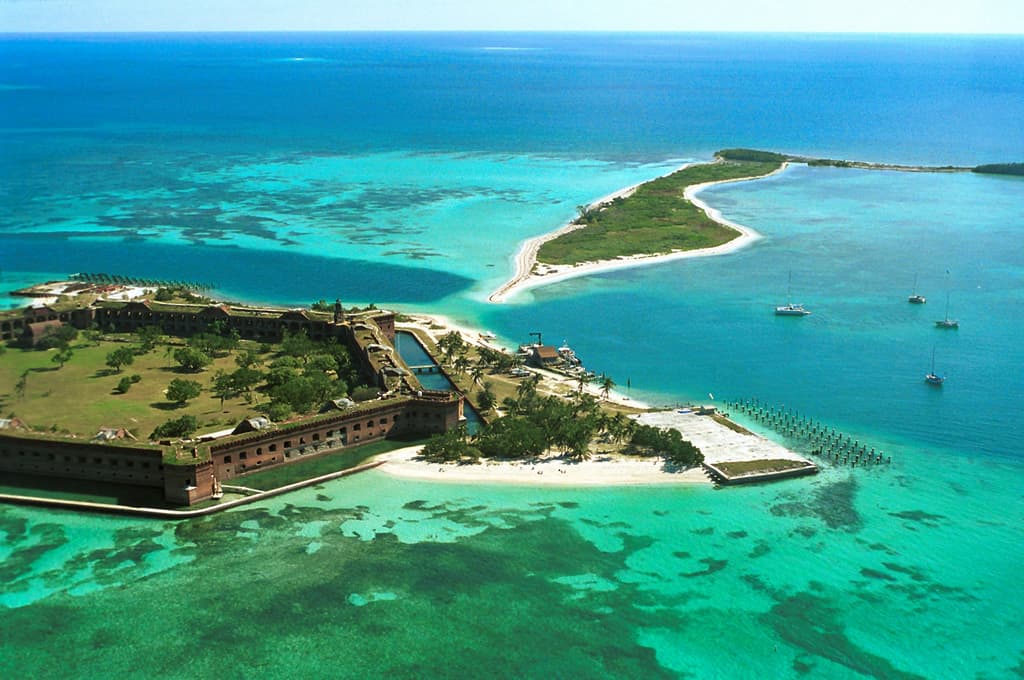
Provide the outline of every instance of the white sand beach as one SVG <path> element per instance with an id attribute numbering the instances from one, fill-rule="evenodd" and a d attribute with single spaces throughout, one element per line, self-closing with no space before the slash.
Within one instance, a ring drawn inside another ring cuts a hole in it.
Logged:
<path id="1" fill-rule="evenodd" d="M 668 472 L 659 458 L 634 458 L 622 456 L 599 456 L 583 462 L 572 462 L 553 457 L 535 461 L 519 461 L 509 462 L 487 461 L 469 465 L 431 463 L 415 459 L 421 447 L 412 447 L 383 454 L 373 459 L 386 461 L 377 470 L 396 477 L 443 482 L 513 484 L 536 486 L 598 486 L 676 484 L 711 484 L 710 479 L 700 467 L 678 472 Z"/>
<path id="2" fill-rule="evenodd" d="M 499 303 L 507 301 L 522 291 L 553 283 L 607 271 L 659 264 L 668 261 L 728 254 L 753 243 L 762 236 L 755 230 L 724 218 L 719 211 L 697 198 L 697 194 L 707 188 L 715 185 L 761 179 L 783 171 L 790 165 L 784 162 L 780 168 L 769 174 L 756 177 L 724 180 L 693 185 L 686 189 L 684 197 L 702 210 L 714 221 L 737 231 L 739 235 L 727 243 L 710 248 L 647 255 L 623 256 L 615 259 L 581 263 L 573 265 L 549 265 L 538 263 L 537 255 L 542 244 L 584 226 L 570 223 L 553 232 L 525 241 L 521 246 L 515 258 L 515 275 L 488 297 L 488 302 Z M 631 195 L 639 184 L 593 202 L 590 207 L 595 208 L 620 196 L 625 197 Z M 685 165 L 672 172 L 683 169 Z"/>

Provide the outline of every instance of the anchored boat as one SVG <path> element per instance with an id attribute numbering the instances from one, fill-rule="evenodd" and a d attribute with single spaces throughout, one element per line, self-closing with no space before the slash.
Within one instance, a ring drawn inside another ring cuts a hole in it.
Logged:
<path id="1" fill-rule="evenodd" d="M 923 296 L 916 293 L 917 275 L 915 274 L 914 284 L 912 294 L 908 298 L 908 302 L 912 304 L 922 304 L 926 303 L 926 298 Z"/>
<path id="2" fill-rule="evenodd" d="M 789 278 L 789 283 L 787 287 L 787 305 L 775 306 L 775 315 L 786 316 L 805 316 L 812 313 L 801 304 L 795 304 L 791 302 L 791 281 L 792 277 L 790 271 Z"/>
<path id="3" fill-rule="evenodd" d="M 925 376 L 925 382 L 934 386 L 941 386 L 945 380 L 945 376 L 940 376 L 935 373 L 935 349 L 933 348 L 931 371 Z"/>

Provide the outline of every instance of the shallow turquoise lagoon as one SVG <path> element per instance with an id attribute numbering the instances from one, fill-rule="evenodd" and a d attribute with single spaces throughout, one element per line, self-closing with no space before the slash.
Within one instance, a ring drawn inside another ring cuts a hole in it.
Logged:
<path id="1" fill-rule="evenodd" d="M 656 487 L 561 490 L 396 481 L 374 471 L 197 522 L 172 524 L 0 506 L 0 667 L 4 676 L 259 677 L 1014 677 L 1024 674 L 1019 567 L 1024 557 L 1020 412 L 1024 412 L 1024 183 L 1018 178 L 794 167 L 769 179 L 713 188 L 703 198 L 765 237 L 733 255 L 624 270 L 537 289 L 498 307 L 482 302 L 508 276 L 517 244 L 570 220 L 577 206 L 729 145 L 896 163 L 963 164 L 1021 160 L 1021 42 L 1018 38 L 833 36 L 336 35 L 76 37 L 0 39 L 0 247 L 0 289 L 79 270 L 211 282 L 224 298 L 297 305 L 323 298 L 440 312 L 493 331 L 511 346 L 540 330 L 550 342 L 568 341 L 591 369 L 608 374 L 632 397 L 663 405 L 749 396 L 825 421 L 892 455 L 894 463 L 869 470 L 827 467 L 818 477 L 749 488 Z M 814 310 L 806 319 L 775 318 L 792 275 L 792 298 Z M 959 331 L 937 331 L 947 297 Z M 933 352 L 943 389 L 923 384 Z M 906 304 L 916 276 L 926 306 Z"/>
<path id="2" fill-rule="evenodd" d="M 891 468 L 868 471 L 827 470 L 815 479 L 722 491 L 701 487 L 564 490 L 416 483 L 369 472 L 242 510 L 179 525 L 62 515 L 6 506 L 0 513 L 5 540 L 5 667 L 30 673 L 46 664 L 53 637 L 62 639 L 63 660 L 85 676 L 103 674 L 207 676 L 230 663 L 234 673 L 282 677 L 303 673 L 377 677 L 440 675 L 698 676 L 935 677 L 974 675 L 1005 678 L 1021 661 L 1015 627 L 1024 605 L 1011 584 L 1024 553 L 1016 533 L 1022 519 L 1018 491 L 1007 491 L 1003 477 L 1022 473 L 1016 463 L 970 464 L 950 456 L 906 455 Z"/>

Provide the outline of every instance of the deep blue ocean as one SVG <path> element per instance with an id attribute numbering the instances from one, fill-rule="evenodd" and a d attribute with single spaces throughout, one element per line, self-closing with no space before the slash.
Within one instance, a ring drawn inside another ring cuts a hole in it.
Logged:
<path id="1" fill-rule="evenodd" d="M 210 282 L 221 297 L 292 305 L 332 298 L 440 313 L 494 331 L 511 346 L 537 331 L 572 344 L 589 368 L 609 374 L 631 396 L 660 405 L 750 396 L 813 416 L 893 454 L 894 465 L 872 470 L 827 467 L 818 477 L 747 489 L 533 489 L 401 482 L 373 472 L 202 522 L 179 526 L 1 507 L 0 665 L 32 676 L 48 665 L 59 638 L 81 673 L 206 677 L 222 670 L 275 677 L 303 672 L 355 676 L 1014 677 L 1024 668 L 1018 571 L 1024 555 L 1020 413 L 1024 412 L 1024 179 L 962 173 L 907 173 L 796 166 L 767 179 L 706 189 L 701 198 L 765 237 L 737 253 L 615 272 L 527 291 L 503 306 L 484 301 L 509 275 L 519 242 L 562 226 L 579 205 L 731 146 L 899 164 L 956 165 L 1024 161 L 1024 38 L 1014 37 L 697 34 L 458 34 L 0 35 L 0 292 L 81 270 Z M 815 312 L 804 319 L 776 318 L 792 277 L 792 296 Z M 181 659 L 190 654 L 195 665 L 139 669 L 137 658 Z M 948 382 L 938 391 L 922 382 L 933 354 Z M 936 330 L 947 300 L 959 331 Z M 198 653 L 180 638 L 186 629 L 209 641 Z M 260 631 L 229 628 L 239 618 L 265 623 Z M 915 279 L 928 304 L 907 305 Z M 239 568 L 264 587 L 247 587 Z"/>

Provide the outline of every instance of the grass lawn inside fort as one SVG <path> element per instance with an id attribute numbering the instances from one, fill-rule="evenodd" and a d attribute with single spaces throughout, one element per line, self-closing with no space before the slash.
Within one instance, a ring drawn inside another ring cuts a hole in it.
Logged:
<path id="1" fill-rule="evenodd" d="M 168 338 L 151 353 L 135 355 L 133 363 L 116 372 L 106 365 L 106 356 L 114 350 L 131 347 L 129 335 L 113 335 L 93 342 L 78 340 L 72 343 L 73 357 L 61 367 L 50 360 L 57 350 L 8 349 L 0 362 L 0 413 L 14 413 L 34 429 L 89 437 L 103 427 L 125 428 L 144 441 L 159 424 L 184 415 L 192 415 L 197 419 L 200 430 L 231 426 L 257 413 L 256 403 L 248 404 L 241 397 L 225 400 L 224 405 L 209 391 L 217 369 L 235 370 L 234 356 L 237 352 L 259 347 L 256 343 L 242 343 L 239 350 L 217 358 L 204 370 L 198 372 L 184 371 L 166 351 L 186 346 L 183 340 Z M 174 378 L 199 382 L 203 389 L 199 396 L 180 406 L 168 400 L 165 391 Z M 123 395 L 115 390 L 123 377 L 137 375 L 142 378 Z M 24 394 L 17 394 L 16 385 L 24 374 L 25 378 Z"/>

